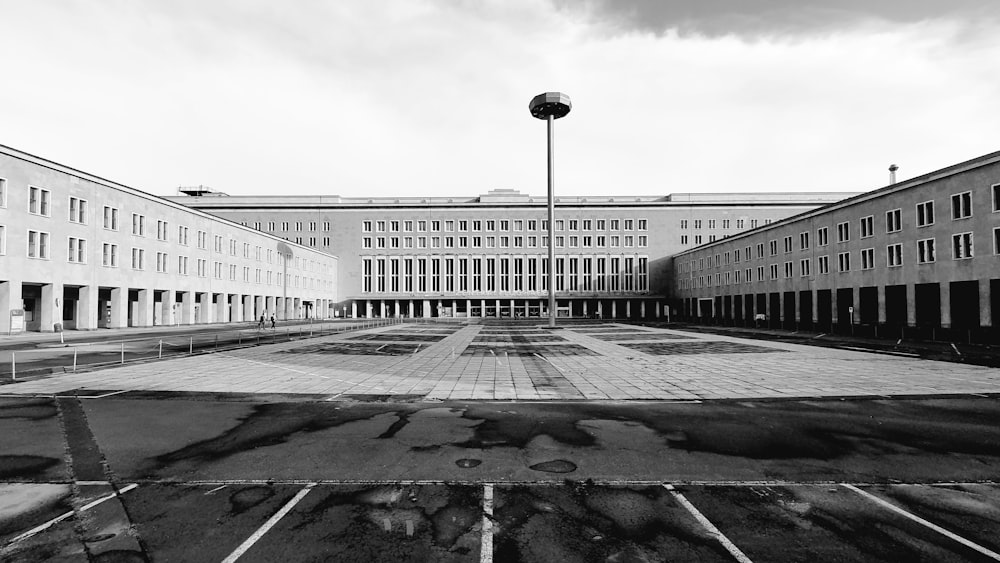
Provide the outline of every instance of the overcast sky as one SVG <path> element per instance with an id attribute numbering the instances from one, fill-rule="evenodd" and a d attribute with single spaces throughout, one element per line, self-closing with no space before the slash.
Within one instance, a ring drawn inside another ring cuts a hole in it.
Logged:
<path id="1" fill-rule="evenodd" d="M 528 114 L 528 100 L 544 91 L 563 91 L 573 99 L 573 112 L 556 123 L 556 189 L 563 195 L 649 195 L 685 192 L 868 190 L 886 185 L 891 162 L 904 179 L 1000 149 L 1000 8 L 995 0 L 593 0 L 298 0 L 290 3 L 271 0 L 0 0 L 0 143 L 157 194 L 174 194 L 177 186 L 203 184 L 231 194 L 337 194 L 347 196 L 473 196 L 497 187 L 539 195 L 545 194 L 545 125 Z"/>

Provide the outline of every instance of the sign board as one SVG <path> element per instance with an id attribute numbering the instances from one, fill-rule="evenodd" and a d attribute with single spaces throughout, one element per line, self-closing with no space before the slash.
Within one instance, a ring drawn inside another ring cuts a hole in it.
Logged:
<path id="1" fill-rule="evenodd" d="M 9 334 L 13 334 L 23 332 L 25 329 L 25 318 L 23 309 L 12 309 L 10 312 L 10 327 Z"/>
<path id="2" fill-rule="evenodd" d="M 853 306 L 849 306 L 848 309 L 849 313 L 853 314 L 854 310 L 854 308 Z"/>

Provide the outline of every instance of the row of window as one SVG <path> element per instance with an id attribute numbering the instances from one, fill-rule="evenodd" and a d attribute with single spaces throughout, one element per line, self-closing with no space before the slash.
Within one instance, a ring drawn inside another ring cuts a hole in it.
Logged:
<path id="1" fill-rule="evenodd" d="M 411 249 L 415 247 L 419 249 L 434 248 L 534 248 L 548 246 L 548 236 L 475 236 L 391 237 L 371 237 L 367 236 L 362 238 L 362 248 L 367 249 Z M 648 247 L 648 235 L 599 235 L 569 236 L 559 235 L 554 237 L 554 246 L 558 248 L 631 247 Z"/>
<path id="2" fill-rule="evenodd" d="M 954 234 L 951 240 L 951 255 L 953 260 L 964 260 L 974 257 L 974 243 L 973 232 Z M 794 261 L 785 261 L 780 267 L 777 263 L 768 265 L 769 276 L 765 276 L 765 266 L 756 266 L 758 282 L 794 277 Z M 752 283 L 754 268 L 747 269 L 715 273 L 715 285 L 728 285 L 732 283 Z M 929 264 L 937 261 L 936 238 L 916 240 L 916 259 L 918 264 Z M 888 268 L 901 267 L 904 262 L 903 243 L 897 243 L 886 246 L 885 263 Z M 870 270 L 876 267 L 875 248 L 866 248 L 859 251 L 861 270 Z M 713 274 L 682 279 L 685 288 L 692 288 L 712 286 Z M 842 252 L 837 254 L 837 272 L 845 273 L 852 270 L 851 252 Z M 817 274 L 831 274 L 830 255 L 816 257 Z M 798 276 L 803 277 L 812 276 L 812 258 L 799 259 Z M 1000 227 L 993 230 L 994 254 L 1000 255 Z"/>
<path id="3" fill-rule="evenodd" d="M 721 223 L 721 229 L 730 229 L 732 224 L 731 219 L 726 219 L 718 220 L 714 219 L 704 220 L 697 219 L 690 222 L 695 230 L 702 229 L 703 223 L 707 223 L 707 229 L 717 229 L 717 224 Z M 735 220 L 735 228 L 739 230 L 745 229 L 748 220 L 740 218 Z M 749 219 L 750 230 L 759 226 L 759 219 Z M 685 230 L 689 228 L 689 220 L 680 220 L 680 229 Z M 772 219 L 763 219 L 764 225 L 772 224 Z"/>
<path id="4" fill-rule="evenodd" d="M 429 232 L 444 232 L 466 232 L 547 231 L 549 222 L 545 219 L 539 220 L 530 219 L 526 220 L 518 219 L 510 220 L 495 220 L 366 220 L 362 222 L 362 231 L 366 233 L 379 232 Z M 648 231 L 648 219 L 559 219 L 554 221 L 554 230 L 559 231 L 623 231 Z M 296 230 L 301 230 L 302 222 L 295 222 Z M 282 222 L 282 229 L 287 231 L 288 222 Z M 311 222 L 310 227 L 316 224 Z"/>
<path id="5" fill-rule="evenodd" d="M 367 293 L 452 292 L 493 293 L 497 292 L 548 291 L 548 259 L 543 257 L 483 258 L 454 257 L 410 258 L 365 257 L 362 261 L 362 292 Z M 648 290 L 648 257 L 624 256 L 617 257 L 556 258 L 554 275 L 557 291 L 644 292 Z"/>

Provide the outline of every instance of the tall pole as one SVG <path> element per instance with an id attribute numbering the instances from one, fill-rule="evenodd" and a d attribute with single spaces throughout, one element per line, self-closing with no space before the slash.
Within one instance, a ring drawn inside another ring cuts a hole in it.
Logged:
<path id="1" fill-rule="evenodd" d="M 547 277 L 548 289 L 549 328 L 555 328 L 557 311 L 555 293 L 554 227 L 554 120 L 565 116 L 570 112 L 572 105 L 568 96 L 559 92 L 547 92 L 534 97 L 529 104 L 529 110 L 534 118 L 547 120 L 547 145 L 548 191 L 547 206 L 548 226 L 547 230 L 548 238 L 548 273 Z"/>
<path id="2" fill-rule="evenodd" d="M 547 118 L 547 145 L 548 189 L 547 194 L 548 200 L 547 205 L 548 213 L 548 288 L 549 328 L 555 328 L 556 320 L 555 278 L 554 247 L 554 116 L 550 114 Z"/>

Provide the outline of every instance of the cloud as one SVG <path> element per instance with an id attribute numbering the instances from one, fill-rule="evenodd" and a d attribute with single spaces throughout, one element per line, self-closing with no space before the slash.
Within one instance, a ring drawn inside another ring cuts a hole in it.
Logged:
<path id="1" fill-rule="evenodd" d="M 916 23 L 932 20 L 949 20 L 961 22 L 973 29 L 986 22 L 997 23 L 997 13 L 995 0 L 843 0 L 591 0 L 584 2 L 573 0 L 555 0 L 562 10 L 573 12 L 584 12 L 594 19 L 619 30 L 649 32 L 659 35 L 674 32 L 684 35 L 703 35 L 713 37 L 732 35 L 748 38 L 787 36 L 829 32 L 865 24 L 887 25 Z"/>

